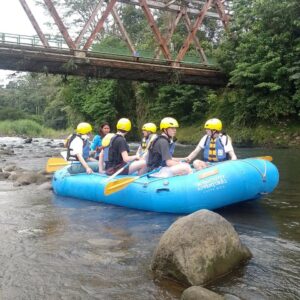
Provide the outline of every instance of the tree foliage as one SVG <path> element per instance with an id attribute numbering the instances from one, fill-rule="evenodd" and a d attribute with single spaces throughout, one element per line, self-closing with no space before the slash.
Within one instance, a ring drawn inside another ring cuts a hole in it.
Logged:
<path id="1" fill-rule="evenodd" d="M 260 121 L 270 121 L 275 122 L 282 119 L 299 117 L 299 54 L 300 24 L 299 20 L 300 12 L 300 4 L 298 0 L 284 0 L 280 1 L 274 0 L 243 0 L 234 2 L 234 18 L 227 38 L 218 51 L 221 67 L 230 74 L 230 83 L 232 87 L 227 93 L 230 98 L 233 106 L 234 120 L 236 124 L 254 124 Z"/>
<path id="2" fill-rule="evenodd" d="M 208 19 L 197 33 L 203 47 L 218 57 L 219 64 L 229 77 L 229 86 L 218 90 L 210 90 L 204 87 L 186 85 L 145 83 L 116 80 L 108 80 L 68 77 L 64 81 L 58 76 L 49 76 L 33 74 L 19 77 L 12 81 L 5 87 L 0 87 L 0 115 L 12 118 L 28 116 L 42 118 L 46 125 L 57 129 L 73 126 L 82 121 L 92 122 L 96 127 L 104 121 L 115 124 L 118 118 L 129 117 L 132 121 L 135 128 L 141 128 L 142 124 L 149 121 L 159 123 L 160 119 L 166 116 L 176 117 L 181 125 L 201 122 L 210 117 L 220 117 L 226 125 L 250 126 L 265 122 L 277 122 L 283 120 L 300 120 L 300 0 L 233 0 L 233 15 L 228 32 L 224 36 L 217 21 Z M 157 46 L 142 10 L 134 6 L 122 4 L 118 8 L 118 12 L 137 50 L 151 50 L 153 55 Z M 66 18 L 73 16 L 72 25 L 80 30 L 98 2 L 94 0 L 65 0 L 60 2 Z M 109 24 L 102 31 L 93 47 L 97 49 L 124 49 L 126 43 L 111 18 Z M 187 34 L 187 28 L 182 20 L 175 31 L 171 41 L 174 52 L 179 50 Z M 174 18 L 167 12 L 154 11 L 156 21 L 164 34 L 168 33 L 168 27 Z M 189 53 L 196 54 L 195 46 L 191 46 Z"/>

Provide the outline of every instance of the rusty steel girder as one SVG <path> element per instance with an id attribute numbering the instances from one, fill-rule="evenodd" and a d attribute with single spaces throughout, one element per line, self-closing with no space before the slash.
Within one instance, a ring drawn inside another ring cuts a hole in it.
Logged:
<path id="1" fill-rule="evenodd" d="M 160 50 L 155 53 L 157 58 L 161 52 L 168 63 L 177 68 L 183 60 L 192 42 L 195 42 L 196 50 L 199 52 L 202 62 L 207 63 L 207 59 L 196 34 L 203 23 L 205 17 L 210 18 L 220 18 L 226 30 L 229 22 L 230 1 L 220 0 L 121 0 L 99 0 L 87 22 L 86 22 L 77 38 L 73 41 L 67 29 L 58 13 L 52 0 L 44 0 L 45 5 L 62 35 L 70 50 L 79 50 L 88 51 L 99 33 L 102 29 L 105 22 L 111 14 L 132 54 L 136 52 L 135 46 L 125 28 L 117 12 L 117 4 L 125 4 L 139 6 L 143 11 L 146 19 L 152 31 Z M 179 21 L 183 16 L 188 33 L 186 38 L 174 61 L 173 62 L 169 47 L 173 33 Z M 153 16 L 151 9 L 165 10 L 177 14 L 177 16 L 166 35 L 167 36 L 163 36 Z M 50 47 L 48 42 L 31 12 L 25 0 L 19 0 L 28 17 L 35 29 L 44 47 L 48 48 Z M 104 8 L 100 18 L 92 30 L 90 36 L 83 42 L 84 36 L 95 20 L 96 16 L 101 12 L 101 8 Z M 193 25 L 189 16 L 196 16 Z"/>

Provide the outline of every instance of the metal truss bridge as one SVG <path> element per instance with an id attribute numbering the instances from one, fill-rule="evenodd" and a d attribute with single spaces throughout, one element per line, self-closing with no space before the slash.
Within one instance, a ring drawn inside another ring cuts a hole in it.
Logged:
<path id="1" fill-rule="evenodd" d="M 37 34 L 36 36 L 24 36 L 4 33 L 0 33 L 0 68 L 10 70 L 95 77 L 167 83 L 190 84 L 213 86 L 222 86 L 226 85 L 227 80 L 211 59 L 207 57 L 197 36 L 197 32 L 202 25 L 205 18 L 214 18 L 220 20 L 226 30 L 229 20 L 229 4 L 223 0 L 208 0 L 204 1 L 190 0 L 153 1 L 149 0 L 103 0 L 97 1 L 93 11 L 76 38 L 72 38 L 52 0 L 43 0 L 44 4 L 59 30 L 60 35 L 53 36 L 43 33 L 26 0 L 19 0 Z M 142 9 L 157 45 L 156 51 L 140 51 L 137 46 L 131 39 L 118 13 L 117 7 L 121 5 L 134 5 L 136 9 Z M 103 29 L 105 22 L 114 20 L 127 47 L 115 49 L 110 47 L 100 48 L 99 34 Z M 179 51 L 175 54 L 171 46 L 172 37 L 180 20 L 184 22 L 188 33 Z M 154 10 L 168 11 L 173 17 L 169 23 L 168 30 L 163 34 L 155 19 Z M 199 56 L 190 56 L 186 54 L 193 42 Z"/>

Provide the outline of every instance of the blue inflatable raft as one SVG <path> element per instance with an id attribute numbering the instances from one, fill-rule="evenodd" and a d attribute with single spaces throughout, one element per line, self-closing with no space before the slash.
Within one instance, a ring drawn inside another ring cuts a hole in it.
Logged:
<path id="1" fill-rule="evenodd" d="M 159 178 L 144 176 L 126 186 L 126 188 L 108 195 L 104 195 L 104 190 L 107 183 L 107 176 L 99 174 L 83 174 L 69 175 L 67 166 L 54 174 L 52 182 L 54 192 L 58 195 L 122 206 L 135 209 L 160 212 L 177 213 L 191 213 L 200 209 L 207 209 L 212 210 L 232 204 L 244 201 L 257 199 L 273 191 L 277 185 L 279 180 L 279 174 L 275 165 L 266 160 L 255 158 L 222 162 L 189 175 L 164 178 Z M 119 176 L 116 178 L 122 178 L 125 176 Z"/>

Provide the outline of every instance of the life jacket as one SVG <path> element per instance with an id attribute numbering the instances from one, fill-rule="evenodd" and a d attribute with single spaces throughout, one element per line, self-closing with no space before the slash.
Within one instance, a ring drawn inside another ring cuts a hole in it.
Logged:
<path id="1" fill-rule="evenodd" d="M 164 139 L 168 141 L 170 154 L 172 157 L 175 149 L 175 142 L 171 141 L 170 139 L 163 135 L 158 135 L 151 144 L 149 148 L 149 154 L 148 163 L 148 167 L 151 169 L 149 170 L 154 169 L 161 166 L 166 166 L 166 162 L 162 160 L 161 154 L 153 151 L 155 149 L 153 149 L 155 145 L 160 139 Z"/>
<path id="2" fill-rule="evenodd" d="M 204 161 L 213 162 L 218 162 L 228 160 L 228 154 L 226 154 L 224 145 L 223 144 L 221 138 L 223 135 L 220 136 L 214 139 L 209 136 L 207 136 L 205 143 L 205 145 L 203 155 L 203 159 Z M 228 141 L 228 137 L 226 134 L 226 141 L 225 145 L 227 145 Z"/>
<path id="3" fill-rule="evenodd" d="M 83 142 L 83 153 L 82 155 L 85 160 L 89 158 L 90 148 L 90 144 L 88 139 L 85 140 L 80 137 L 82 136 L 75 133 L 71 135 L 66 139 L 67 155 L 67 157 L 66 157 L 68 161 L 79 161 L 77 155 L 70 154 L 72 153 L 70 152 L 74 150 L 70 147 L 70 146 L 73 140 L 77 137 L 79 137 Z"/>
<path id="4" fill-rule="evenodd" d="M 123 162 L 123 159 L 121 155 L 118 150 L 114 148 L 115 141 L 120 138 L 125 139 L 122 135 L 116 134 L 110 134 L 110 135 L 104 142 L 104 138 L 102 144 L 104 148 L 103 151 L 104 151 L 104 155 L 105 169 L 107 169 L 111 167 L 113 167 Z M 127 144 L 127 150 L 129 153 L 129 148 Z M 105 138 L 107 136 L 106 134 Z"/>
<path id="5" fill-rule="evenodd" d="M 141 146 L 142 152 L 146 152 L 145 151 L 147 147 L 147 138 L 143 137 L 142 141 L 141 142 Z"/>
<path id="6" fill-rule="evenodd" d="M 64 143 L 64 148 L 68 148 L 70 138 L 74 135 L 72 134 L 71 134 L 64 140 L 63 145 Z"/>
<path id="7" fill-rule="evenodd" d="M 157 137 L 157 134 L 153 134 L 155 133 L 151 134 L 146 138 L 144 136 L 141 142 L 141 149 L 138 154 L 141 155 L 142 155 L 149 149 L 151 145 Z"/>
<path id="8" fill-rule="evenodd" d="M 176 143 L 176 139 L 172 139 L 174 140 L 170 140 L 170 147 L 169 151 L 171 156 L 173 157 L 173 156 L 175 149 Z"/>

